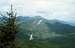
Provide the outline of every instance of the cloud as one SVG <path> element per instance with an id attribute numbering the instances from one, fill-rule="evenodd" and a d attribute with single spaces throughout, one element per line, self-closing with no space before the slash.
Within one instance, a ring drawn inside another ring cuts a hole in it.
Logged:
<path id="1" fill-rule="evenodd" d="M 75 1 L 73 0 L 10 0 L 12 1 L 8 0 L 3 0 L 0 2 L 0 7 L 2 8 L 0 10 L 2 10 L 2 9 L 7 10 L 5 9 L 9 8 L 10 5 L 8 4 L 12 3 L 14 6 L 15 9 L 16 7 L 18 14 L 19 15 L 26 16 L 24 15 L 29 16 L 35 16 L 40 15 L 48 19 L 52 19 L 56 18 L 64 20 L 68 20 L 72 18 L 75 18 Z"/>

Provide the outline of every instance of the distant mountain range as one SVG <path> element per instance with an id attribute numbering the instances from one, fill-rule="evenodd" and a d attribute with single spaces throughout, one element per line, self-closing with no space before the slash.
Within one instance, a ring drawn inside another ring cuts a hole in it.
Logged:
<path id="1" fill-rule="evenodd" d="M 75 26 L 73 26 L 69 24 L 68 24 L 64 21 L 56 20 L 58 19 L 52 20 L 48 20 L 42 17 L 38 16 L 32 17 L 28 17 L 21 16 L 17 17 L 17 23 L 20 27 L 20 29 L 19 36 L 22 37 L 26 35 L 29 36 L 31 32 L 33 34 L 34 38 L 38 39 L 36 38 L 43 39 L 50 38 L 64 36 L 62 37 L 66 36 L 65 37 L 70 35 L 75 34 Z"/>

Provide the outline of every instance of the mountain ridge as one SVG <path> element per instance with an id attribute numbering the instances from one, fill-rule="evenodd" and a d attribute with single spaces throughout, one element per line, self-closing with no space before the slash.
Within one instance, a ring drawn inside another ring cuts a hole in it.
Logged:
<path id="1" fill-rule="evenodd" d="M 33 32 L 34 33 L 34 37 L 39 38 L 40 38 L 41 35 L 41 39 L 47 38 L 51 38 L 53 36 L 59 36 L 57 37 L 62 36 L 66 36 L 70 34 L 70 33 L 74 33 L 75 29 L 75 26 L 72 26 L 68 24 L 63 21 L 60 21 L 56 19 L 57 20 L 48 20 L 38 16 L 36 17 L 26 17 L 26 20 L 23 16 L 24 19 L 20 22 L 21 21 L 17 21 L 21 23 L 20 24 L 21 30 L 24 30 L 20 32 L 23 33 L 25 32 L 25 30 L 29 32 Z M 31 33 L 26 33 L 29 34 Z M 20 20 L 20 19 L 19 18 L 19 20 Z M 63 22 L 64 22 L 64 23 L 63 24 Z M 52 34 L 54 35 L 51 35 Z"/>

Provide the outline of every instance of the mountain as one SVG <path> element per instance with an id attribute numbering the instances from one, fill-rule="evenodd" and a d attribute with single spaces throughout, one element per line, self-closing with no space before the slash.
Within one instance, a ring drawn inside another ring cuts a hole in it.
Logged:
<path id="1" fill-rule="evenodd" d="M 31 17 L 23 17 L 19 16 L 21 17 L 17 17 L 17 23 L 19 26 L 19 33 L 17 35 L 18 39 L 19 37 L 20 43 L 21 48 L 31 48 L 28 46 L 32 46 L 34 48 L 75 48 L 75 26 L 73 26 L 69 24 L 68 25 L 65 21 L 61 21 L 56 19 L 52 20 L 48 20 L 44 18 L 39 16 Z M 33 40 L 29 41 L 30 40 L 30 36 L 32 33 L 33 37 Z"/>
<path id="2" fill-rule="evenodd" d="M 17 21 L 20 27 L 20 33 L 18 33 L 23 35 L 21 36 L 26 36 L 24 35 L 30 36 L 31 32 L 33 35 L 33 37 L 37 39 L 38 38 L 39 39 L 43 39 L 50 38 L 63 36 L 67 36 L 72 34 L 75 33 L 75 26 L 72 26 L 63 21 L 57 20 L 58 19 L 53 20 L 49 20 L 45 19 L 44 18 L 39 16 L 31 17 L 25 17 L 19 16 L 18 18 L 17 16 Z M 20 35 L 19 34 L 19 36 L 20 36 Z"/>
<path id="3" fill-rule="evenodd" d="M 75 31 L 75 26 L 72 26 L 64 22 L 57 20 L 53 21 L 55 20 L 50 20 L 52 21 L 47 22 L 48 27 L 52 29 L 51 30 L 60 34 L 67 34 L 74 33 Z"/>

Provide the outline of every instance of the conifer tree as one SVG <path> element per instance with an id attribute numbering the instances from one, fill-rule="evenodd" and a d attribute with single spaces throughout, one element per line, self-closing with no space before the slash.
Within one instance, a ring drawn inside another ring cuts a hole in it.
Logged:
<path id="1" fill-rule="evenodd" d="M 16 44 L 16 35 L 17 31 L 16 22 L 16 13 L 17 12 L 13 11 L 13 8 L 11 4 L 11 8 L 9 12 L 6 12 L 7 15 L 4 16 L 4 15 L 1 14 L 1 16 L 3 16 L 2 23 L 4 24 L 0 24 L 0 48 L 18 48 Z M 4 20 L 4 21 L 3 22 L 3 20 Z"/>

